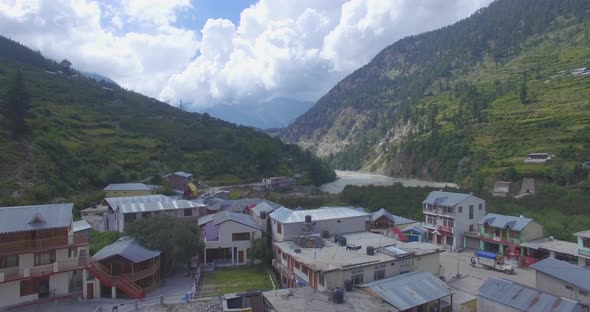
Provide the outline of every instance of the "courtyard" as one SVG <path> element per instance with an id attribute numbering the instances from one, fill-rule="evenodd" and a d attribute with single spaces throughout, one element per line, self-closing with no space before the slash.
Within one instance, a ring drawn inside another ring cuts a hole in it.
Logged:
<path id="1" fill-rule="evenodd" d="M 268 267 L 261 264 L 256 265 L 220 268 L 213 272 L 204 272 L 201 277 L 199 289 L 198 293 L 198 297 L 211 297 L 223 294 L 254 290 L 274 290 L 278 285 Z"/>

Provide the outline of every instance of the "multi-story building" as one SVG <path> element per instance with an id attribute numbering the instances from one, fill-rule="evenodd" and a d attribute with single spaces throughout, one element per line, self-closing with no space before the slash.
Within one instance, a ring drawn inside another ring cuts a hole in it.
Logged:
<path id="1" fill-rule="evenodd" d="M 524 242 L 539 239 L 543 237 L 543 226 L 529 218 L 522 216 L 511 216 L 492 213 L 489 213 L 478 222 L 478 227 L 476 231 L 469 231 L 465 233 L 465 247 L 471 249 L 488 251 L 498 253 L 504 255 L 518 257 L 521 253 L 520 245 Z"/>
<path id="2" fill-rule="evenodd" d="M 478 221 L 482 219 L 486 213 L 485 201 L 471 194 L 437 191 L 432 191 L 423 202 L 423 211 L 425 218 L 423 225 L 428 231 L 426 239 L 438 245 L 449 245 L 453 250 L 464 249 L 464 232 L 475 232 L 478 226 Z"/>
<path id="3" fill-rule="evenodd" d="M 590 305 L 590 270 L 562 261 L 551 258 L 547 258 L 531 266 L 536 272 L 536 286 L 539 290 L 563 297 L 578 301 L 586 306 Z"/>
<path id="4" fill-rule="evenodd" d="M 590 230 L 579 232 L 574 234 L 577 238 L 577 249 L 578 261 L 579 261 L 578 265 L 585 267 L 590 267 Z"/>
<path id="5" fill-rule="evenodd" d="M 88 233 L 90 226 L 84 221 L 73 222 L 72 215 L 72 203 L 44 205 L 8 207 L 0 207 L 0 308 L 6 307 L 44 298 L 64 296 L 79 290 L 85 282 L 87 257 L 89 240 Z"/>

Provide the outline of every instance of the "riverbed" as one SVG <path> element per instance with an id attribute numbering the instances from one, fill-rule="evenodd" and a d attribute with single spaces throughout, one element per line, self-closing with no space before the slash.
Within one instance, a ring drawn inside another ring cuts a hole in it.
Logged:
<path id="1" fill-rule="evenodd" d="M 407 187 L 430 187 L 441 188 L 445 187 L 458 188 L 457 184 L 445 182 L 435 182 L 416 179 L 398 178 L 378 174 L 354 171 L 346 171 L 336 170 L 337 180 L 323 185 L 320 187 L 321 191 L 334 194 L 341 193 L 346 185 L 351 185 L 362 186 L 371 185 L 384 186 L 391 185 L 395 183 L 400 183 Z"/>

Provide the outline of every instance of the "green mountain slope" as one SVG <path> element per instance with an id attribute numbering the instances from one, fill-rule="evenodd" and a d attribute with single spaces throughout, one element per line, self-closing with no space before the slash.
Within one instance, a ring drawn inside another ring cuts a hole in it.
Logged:
<path id="1" fill-rule="evenodd" d="M 403 39 L 381 51 L 371 62 L 347 77 L 320 99 L 312 109 L 299 118 L 282 133 L 283 139 L 312 149 L 316 154 L 329 160 L 335 168 L 378 171 L 393 175 L 450 180 L 467 183 L 474 178 L 513 178 L 517 175 L 540 176 L 564 184 L 585 177 L 580 163 L 590 157 L 590 76 L 576 77 L 570 73 L 573 69 L 590 66 L 590 43 L 589 2 L 585 0 L 498 0 L 467 19 L 435 31 Z M 523 160 L 530 152 L 552 152 L 558 158 L 547 165 L 524 165 Z"/>
<path id="2" fill-rule="evenodd" d="M 333 178 L 333 172 L 318 160 L 294 145 L 288 145 L 257 130 L 238 126 L 201 114 L 184 112 L 154 99 L 104 83 L 82 77 L 75 71 L 69 75 L 58 72 L 62 69 L 57 63 L 46 59 L 40 54 L 4 37 L 0 37 L 0 202 L 34 202 L 68 197 L 88 191 L 100 189 L 109 183 L 140 180 L 156 174 L 164 174 L 171 171 L 183 170 L 195 173 L 199 178 L 212 183 L 233 183 L 257 180 L 263 176 L 302 173 L 310 182 L 320 183 Z M 32 102 L 27 122 L 30 127 L 30 134 L 22 140 L 13 140 L 9 129 L 10 121 L 5 118 L 7 104 L 4 95 L 11 84 L 11 80 L 17 70 L 21 71 Z"/>

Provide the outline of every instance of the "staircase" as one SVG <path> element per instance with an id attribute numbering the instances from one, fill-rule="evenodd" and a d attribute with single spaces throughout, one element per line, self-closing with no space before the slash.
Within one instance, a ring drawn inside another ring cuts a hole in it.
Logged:
<path id="1" fill-rule="evenodd" d="M 79 253 L 78 264 L 78 266 L 82 267 L 86 267 L 87 263 L 87 256 L 86 251 L 85 249 L 81 249 Z"/>
<path id="2" fill-rule="evenodd" d="M 87 270 L 94 276 L 101 281 L 101 283 L 109 287 L 115 286 L 117 288 L 122 291 L 128 296 L 133 299 L 141 299 L 145 297 L 145 292 L 142 288 L 132 281 L 122 276 L 113 276 L 109 273 L 108 269 L 98 262 L 94 262 L 87 266 Z"/>

